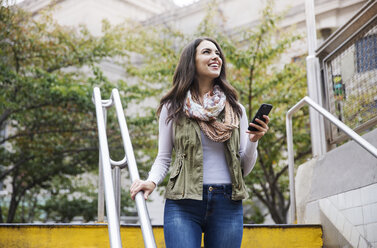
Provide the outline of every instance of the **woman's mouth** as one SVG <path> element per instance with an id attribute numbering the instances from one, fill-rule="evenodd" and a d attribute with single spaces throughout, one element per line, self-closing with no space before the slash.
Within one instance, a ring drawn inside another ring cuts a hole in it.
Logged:
<path id="1" fill-rule="evenodd" d="M 219 64 L 216 62 L 214 63 L 210 63 L 208 66 L 212 68 L 216 68 L 215 69 L 219 68 Z"/>

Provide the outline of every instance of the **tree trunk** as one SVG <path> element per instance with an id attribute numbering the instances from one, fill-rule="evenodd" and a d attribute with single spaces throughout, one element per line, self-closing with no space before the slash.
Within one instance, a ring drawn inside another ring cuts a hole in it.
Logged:
<path id="1" fill-rule="evenodd" d="M 18 173 L 18 168 L 14 171 L 12 180 L 12 193 L 11 200 L 9 206 L 7 218 L 7 223 L 13 223 L 17 208 L 19 204 L 21 197 L 19 197 L 19 188 L 17 185 L 17 177 L 19 176 Z"/>
<path id="2" fill-rule="evenodd" d="M 251 123 L 252 113 L 252 85 L 253 79 L 254 65 L 253 65 L 251 66 L 250 67 L 249 81 L 248 90 L 249 88 L 248 97 L 248 106 L 249 104 L 248 113 L 248 118 Z"/>
<path id="3" fill-rule="evenodd" d="M 18 198 L 17 200 L 16 198 L 17 198 L 16 194 L 13 193 L 12 196 L 11 201 L 9 207 L 7 219 L 7 223 L 11 223 L 15 220 L 14 219 L 19 202 Z"/>
<path id="4" fill-rule="evenodd" d="M 0 204 L 0 223 L 4 223 L 2 212 L 2 209 Z"/>

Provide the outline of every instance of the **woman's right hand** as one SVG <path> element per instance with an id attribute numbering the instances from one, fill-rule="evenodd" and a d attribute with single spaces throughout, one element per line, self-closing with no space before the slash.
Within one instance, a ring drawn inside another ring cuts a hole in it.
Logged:
<path id="1" fill-rule="evenodd" d="M 132 200 L 135 200 L 135 197 L 138 192 L 143 191 L 145 200 L 147 200 L 148 196 L 153 192 L 156 187 L 156 185 L 154 182 L 150 181 L 146 181 L 140 180 L 138 179 L 133 182 L 130 188 L 130 191 Z"/>

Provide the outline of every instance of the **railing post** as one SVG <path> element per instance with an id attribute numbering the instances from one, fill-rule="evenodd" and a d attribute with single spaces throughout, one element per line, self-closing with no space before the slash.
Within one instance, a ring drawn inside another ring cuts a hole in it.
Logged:
<path id="1" fill-rule="evenodd" d="M 114 187 L 115 193 L 114 191 L 115 196 L 115 200 L 116 204 L 117 212 L 119 220 L 120 222 L 120 214 L 121 196 L 121 183 L 120 170 L 119 166 L 115 166 L 113 169 L 113 177 Z"/>
<path id="2" fill-rule="evenodd" d="M 307 37 L 308 49 L 308 55 L 306 59 L 307 72 L 307 76 L 308 94 L 316 103 L 322 106 L 320 75 L 319 60 L 315 54 L 315 50 L 317 45 L 316 26 L 315 19 L 314 0 L 306 0 L 306 5 L 305 9 L 306 13 Z M 326 142 L 324 128 L 324 124 L 322 116 L 312 109 L 310 107 L 309 111 L 310 115 L 310 120 L 311 140 L 313 157 L 317 157 L 325 154 L 326 150 Z"/>
<path id="3" fill-rule="evenodd" d="M 98 210 L 97 208 L 98 216 L 98 222 L 104 222 L 104 201 L 104 181 L 102 176 L 103 174 L 101 153 L 99 153 L 99 168 L 98 187 Z"/>
<path id="4" fill-rule="evenodd" d="M 289 183 L 290 197 L 289 219 L 289 224 L 294 224 L 296 221 L 296 207 L 295 186 L 295 181 L 294 174 L 295 170 L 294 165 L 294 155 L 293 144 L 292 123 L 292 116 L 287 111 L 286 120 L 287 144 L 288 156 L 288 171 L 289 179 L 290 185 Z"/>
<path id="5" fill-rule="evenodd" d="M 104 206 L 105 202 L 104 195 L 104 180 L 102 174 L 103 176 L 103 168 L 102 161 L 101 152 L 99 152 L 99 165 L 98 190 L 98 210 L 97 208 L 98 216 L 98 222 L 104 222 Z M 106 128 L 107 112 L 107 111 L 105 107 L 102 108 L 103 112 L 103 116 L 105 128 Z"/>
<path id="6" fill-rule="evenodd" d="M 101 156 L 101 162 L 103 170 L 104 184 L 106 202 L 106 206 L 108 225 L 110 244 L 111 248 L 121 248 L 122 246 L 120 235 L 120 230 L 119 221 L 116 208 L 115 203 L 114 189 L 111 176 L 111 169 L 109 152 L 104 118 L 104 113 L 102 103 L 100 91 L 98 87 L 94 87 L 94 100 L 96 109 L 97 123 L 98 128 L 99 144 Z"/>

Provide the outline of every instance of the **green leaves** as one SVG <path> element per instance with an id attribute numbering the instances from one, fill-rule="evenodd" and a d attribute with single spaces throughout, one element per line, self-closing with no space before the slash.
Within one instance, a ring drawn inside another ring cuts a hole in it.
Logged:
<path id="1" fill-rule="evenodd" d="M 98 165 L 98 153 L 95 114 L 91 96 L 94 85 L 101 85 L 104 95 L 118 84 L 108 80 L 102 71 L 100 64 L 103 60 L 116 59 L 127 54 L 123 42 L 126 37 L 120 27 L 112 27 L 105 22 L 102 36 L 98 37 L 92 36 L 84 26 L 77 30 L 58 25 L 47 12 L 35 20 L 27 13 L 15 6 L 4 7 L 1 0 L 0 20 L 0 135 L 0 179 L 3 183 L 5 179 L 12 185 L 12 191 L 0 204 L 7 212 L 0 212 L 3 220 L 9 222 L 22 219 L 17 216 L 20 202 L 31 199 L 42 191 L 52 189 L 54 177 L 72 176 L 94 170 Z M 108 128 L 113 128 L 117 122 L 111 120 L 108 124 Z M 109 141 L 119 140 L 118 132 Z M 124 98 L 124 105 L 131 100 Z M 77 203 L 85 206 L 85 202 L 79 201 Z M 128 85 L 122 81 L 121 86 Z M 114 151 L 120 151 L 117 146 Z"/>

